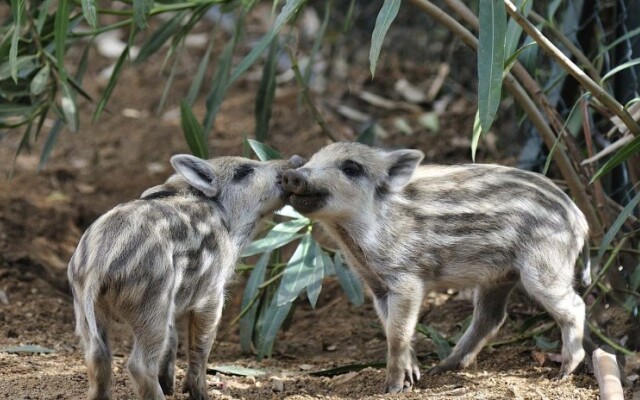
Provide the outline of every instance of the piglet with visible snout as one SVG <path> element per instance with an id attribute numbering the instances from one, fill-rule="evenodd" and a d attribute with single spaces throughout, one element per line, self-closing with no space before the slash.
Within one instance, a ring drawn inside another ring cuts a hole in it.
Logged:
<path id="1" fill-rule="evenodd" d="M 207 161 L 186 155 L 178 155 L 171 158 L 171 163 L 177 172 L 163 184 L 145 191 L 140 199 L 119 205 L 95 221 L 84 234 L 69 264 L 68 275 L 73 294 L 76 319 L 76 331 L 83 343 L 90 388 L 88 399 L 110 399 L 111 356 L 107 330 L 112 320 L 120 320 L 131 328 L 134 338 L 132 351 L 127 364 L 137 395 L 143 400 L 158 400 L 173 392 L 177 342 L 176 321 L 186 319 L 188 329 L 188 353 L 189 363 L 182 389 L 192 399 L 208 399 L 205 380 L 206 365 L 222 311 L 225 286 L 229 281 L 242 248 L 249 242 L 259 221 L 284 204 L 284 195 L 278 181 L 285 169 L 300 166 L 304 161 L 295 157 L 288 161 L 259 162 L 237 157 L 222 157 Z"/>
<path id="2" fill-rule="evenodd" d="M 355 270 L 372 293 L 375 307 L 386 332 L 388 348 L 386 390 L 392 392 L 408 391 L 421 376 L 411 343 L 423 297 L 429 291 L 439 288 L 475 288 L 474 311 L 471 324 L 450 355 L 431 371 L 438 372 L 468 366 L 505 321 L 507 300 L 516 283 L 521 282 L 526 292 L 539 302 L 560 325 L 563 341 L 561 376 L 569 375 L 584 358 L 583 339 L 585 304 L 573 288 L 574 265 L 583 247 L 587 244 L 588 226 L 584 216 L 568 196 L 551 181 L 542 175 L 497 165 L 419 166 L 424 154 L 416 150 L 384 151 L 356 143 L 335 143 L 320 150 L 303 167 L 286 172 L 282 179 L 283 188 L 291 194 L 288 202 L 301 213 L 320 222 L 338 244 L 350 266 Z"/>

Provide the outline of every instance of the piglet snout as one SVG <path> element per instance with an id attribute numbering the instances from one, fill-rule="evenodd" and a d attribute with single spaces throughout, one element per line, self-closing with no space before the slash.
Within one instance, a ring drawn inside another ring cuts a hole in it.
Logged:
<path id="1" fill-rule="evenodd" d="M 288 170 L 283 173 L 280 180 L 282 188 L 286 191 L 295 194 L 303 194 L 307 191 L 308 185 L 306 180 L 303 174 L 296 170 Z"/>

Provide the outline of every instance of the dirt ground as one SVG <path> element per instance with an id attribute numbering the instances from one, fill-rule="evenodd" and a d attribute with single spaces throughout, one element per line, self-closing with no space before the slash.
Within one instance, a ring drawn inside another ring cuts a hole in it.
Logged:
<path id="1" fill-rule="evenodd" d="M 105 113 L 96 124 L 89 124 L 94 105 L 82 101 L 80 133 L 63 132 L 48 164 L 42 171 L 37 171 L 42 136 L 33 151 L 18 156 L 12 180 L 7 179 L 19 137 L 15 135 L 0 142 L 0 275 L 0 348 L 30 345 L 46 348 L 51 352 L 0 352 L 0 399 L 80 399 L 88 392 L 82 353 L 74 333 L 72 301 L 66 285 L 65 266 L 82 232 L 99 215 L 119 203 L 135 197 L 170 174 L 169 155 L 189 151 L 182 136 L 177 105 L 186 92 L 203 48 L 187 48 L 165 107 L 159 115 L 155 112 L 168 74 L 160 71 L 161 55 L 154 62 L 126 68 Z M 383 396 L 384 368 L 370 368 L 329 377 L 311 376 L 309 372 L 346 365 L 381 362 L 385 356 L 385 339 L 370 302 L 357 308 L 349 303 L 334 280 L 327 279 L 315 311 L 301 300 L 287 329 L 281 334 L 272 358 L 260 362 L 240 351 L 236 326 L 220 338 L 209 361 L 212 371 L 207 380 L 212 398 L 268 399 L 449 398 L 478 399 L 598 399 L 597 383 L 591 373 L 583 371 L 561 382 L 552 380 L 560 368 L 553 358 L 536 347 L 531 340 L 483 350 L 474 369 L 431 377 L 425 372 L 437 362 L 434 345 L 422 335 L 416 335 L 416 347 L 423 365 L 423 376 L 411 394 Z M 348 105 L 374 115 L 389 135 L 378 139 L 381 146 L 422 148 L 430 162 L 458 163 L 469 160 L 469 135 L 475 110 L 474 100 L 454 76 L 448 80 L 453 95 L 439 114 L 440 129 L 432 133 L 416 124 L 417 116 L 436 107 L 433 103 L 381 110 L 362 100 L 359 94 L 364 90 L 402 102 L 392 85 L 402 78 L 428 89 L 439 69 L 439 64 L 383 62 L 375 81 L 371 81 L 364 62 L 349 69 L 345 79 L 327 82 L 323 103 L 328 121 L 341 139 L 353 139 L 360 125 L 336 112 L 339 105 Z M 307 156 L 329 141 L 303 107 L 298 107 L 298 92 L 292 81 L 279 85 L 268 143 L 288 154 Z M 253 132 L 253 110 L 257 79 L 248 77 L 234 86 L 223 105 L 209 142 L 213 155 L 242 154 L 242 137 Z M 471 311 L 471 303 L 456 294 L 432 294 L 425 303 L 425 320 L 446 336 L 458 334 L 462 323 Z M 117 332 L 112 341 L 114 352 L 113 396 L 118 399 L 134 398 L 125 366 L 130 344 L 127 336 Z M 510 317 L 496 340 L 507 339 L 517 334 L 515 327 L 539 311 L 521 295 L 513 296 Z M 106 81 L 100 75 L 111 62 L 94 53 L 85 81 L 87 91 L 97 98 Z M 511 164 L 509 136 L 501 145 L 482 144 L 479 151 L 480 159 Z M 243 280 L 241 276 L 230 292 L 220 333 L 227 331 L 229 321 L 238 313 Z M 215 366 L 230 365 L 264 370 L 264 375 L 253 377 L 214 374 Z M 399 115 L 407 119 L 415 132 L 402 134 L 396 122 Z M 181 349 L 177 369 L 177 386 L 185 372 L 185 358 Z M 203 99 L 196 102 L 195 115 L 204 115 Z M 495 128 L 499 136 L 509 130 L 508 126 Z M 70 60 L 82 50 L 73 47 Z M 559 337 L 555 329 L 549 334 L 554 341 Z M 187 396 L 177 394 L 168 398 L 183 399 Z"/>

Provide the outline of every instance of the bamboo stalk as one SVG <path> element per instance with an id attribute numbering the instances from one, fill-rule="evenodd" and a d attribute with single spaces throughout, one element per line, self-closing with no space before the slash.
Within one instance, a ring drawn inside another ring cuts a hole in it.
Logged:
<path id="1" fill-rule="evenodd" d="M 640 125 L 636 122 L 622 105 L 569 59 L 530 22 L 524 17 L 513 3 L 509 0 L 504 0 L 507 12 L 523 29 L 527 34 L 537 42 L 539 46 L 553 58 L 584 87 L 588 90 L 604 105 L 621 119 L 629 129 L 634 136 L 640 136 Z"/>
<path id="2" fill-rule="evenodd" d="M 594 240 L 599 241 L 604 233 L 599 220 L 592 206 L 588 195 L 566 152 L 558 148 L 555 160 L 573 195 L 578 206 L 584 213 L 590 226 Z M 542 137 L 548 148 L 552 148 L 556 140 L 555 134 L 551 129 L 531 98 L 512 74 L 506 74 L 504 81 L 505 86 L 525 112 Z M 442 24 L 463 41 L 470 48 L 477 52 L 478 46 L 478 40 L 474 35 L 451 16 L 427 0 L 408 0 L 415 6 Z"/>

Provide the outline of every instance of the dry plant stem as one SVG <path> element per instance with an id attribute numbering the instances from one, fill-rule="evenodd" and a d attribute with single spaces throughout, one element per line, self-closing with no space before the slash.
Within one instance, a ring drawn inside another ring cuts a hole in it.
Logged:
<path id="1" fill-rule="evenodd" d="M 606 344 L 622 354 L 627 355 L 633 356 L 637 353 L 631 351 L 620 345 L 614 342 L 598 329 L 597 327 L 587 320 L 586 323 L 590 331 L 594 333 L 600 339 Z"/>
<path id="2" fill-rule="evenodd" d="M 552 57 L 584 87 L 588 90 L 604 105 L 618 116 L 625 124 L 634 136 L 640 136 L 640 127 L 623 106 L 579 68 L 556 47 L 532 24 L 524 17 L 513 3 L 509 0 L 504 0 L 507 12 L 523 29 L 527 34 L 537 42 L 540 47 Z"/>
<path id="3" fill-rule="evenodd" d="M 532 10 L 529 13 L 529 17 L 536 23 L 544 24 L 545 28 L 575 57 L 578 62 L 582 64 L 594 81 L 600 81 L 601 79 L 598 72 L 589 59 L 585 56 L 583 52 L 579 49 L 561 32 L 552 24 L 548 23 L 544 18 Z"/>
<path id="4" fill-rule="evenodd" d="M 586 299 L 592 290 L 597 286 L 601 279 L 605 276 L 612 265 L 617 258 L 617 256 L 621 249 L 627 241 L 628 237 L 623 237 L 618 243 L 612 252 L 609 258 L 606 263 L 599 272 L 597 276 L 589 286 L 584 292 L 582 296 L 583 299 Z"/>
<path id="5" fill-rule="evenodd" d="M 583 121 L 583 131 L 587 150 L 589 157 L 593 157 L 594 150 L 591 131 L 591 124 L 589 116 L 588 103 L 586 99 L 583 96 L 579 101 L 581 102 Z M 597 209 L 599 212 L 600 219 L 605 226 L 609 226 L 610 222 L 609 220 L 605 203 L 604 193 L 601 182 L 599 180 L 594 183 L 594 189 Z M 595 173 L 592 165 L 584 168 L 588 168 L 591 175 Z"/>
<path id="6" fill-rule="evenodd" d="M 587 187 L 591 176 L 587 174 L 586 169 L 579 163 L 582 158 L 581 152 L 572 135 L 565 129 L 565 125 L 562 118 L 548 99 L 543 90 L 532 76 L 520 62 L 516 61 L 511 70 L 513 74 L 527 91 L 529 95 L 545 113 L 550 123 L 558 135 L 564 134 L 564 142 L 566 145 L 575 170 L 579 173 L 583 183 L 583 186 Z M 456 14 L 476 30 L 479 30 L 479 21 L 475 14 L 460 0 L 445 0 L 445 2 Z"/>
<path id="7" fill-rule="evenodd" d="M 567 153 L 560 147 L 555 153 L 555 161 L 575 199 L 577 205 L 585 214 L 592 232 L 591 236 L 596 242 L 600 241 L 604 234 L 602 226 L 598 218 L 583 184 Z M 544 117 L 538 109 L 531 98 L 512 74 L 507 74 L 504 80 L 505 86 L 525 112 L 542 137 L 547 146 L 550 150 L 556 142 L 556 137 Z M 427 0 L 408 0 L 415 6 L 439 22 L 462 40 L 470 48 L 477 52 L 478 46 L 478 40 L 473 34 L 448 14 Z M 447 0 L 447 4 L 457 4 L 458 0 Z M 456 12 L 462 8 L 460 6 L 456 8 Z M 472 21 L 467 22 L 473 25 Z M 467 8 L 462 3 L 462 7 Z"/>

